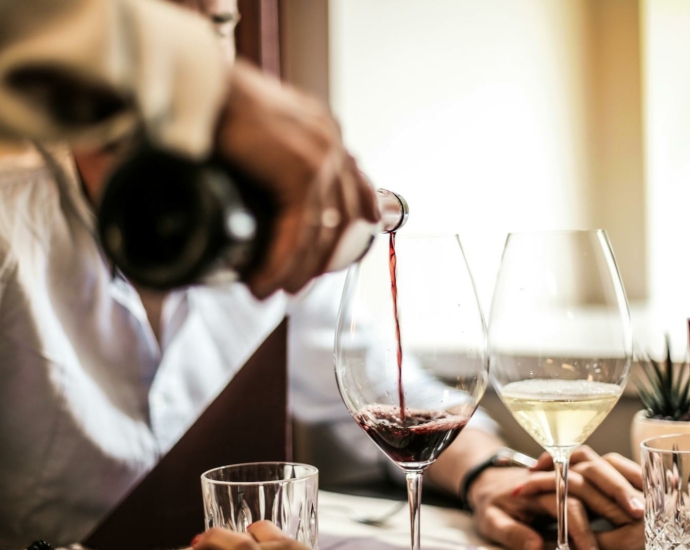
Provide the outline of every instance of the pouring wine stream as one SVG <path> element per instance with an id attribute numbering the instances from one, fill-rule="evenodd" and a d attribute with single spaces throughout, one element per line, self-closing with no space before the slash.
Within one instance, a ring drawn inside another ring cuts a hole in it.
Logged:
<path id="1" fill-rule="evenodd" d="M 389 267 L 391 283 L 391 289 L 394 313 L 397 347 L 398 381 L 398 391 L 401 422 L 401 426 L 405 427 L 405 400 L 402 379 L 402 364 L 403 356 L 399 316 L 398 305 L 397 270 L 397 259 L 395 245 L 396 232 L 394 231 L 389 233 Z"/>

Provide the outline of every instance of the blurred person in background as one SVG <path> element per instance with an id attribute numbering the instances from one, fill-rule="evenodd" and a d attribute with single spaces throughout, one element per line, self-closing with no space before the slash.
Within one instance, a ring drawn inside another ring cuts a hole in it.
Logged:
<path id="1" fill-rule="evenodd" d="M 179 0 L 212 20 L 214 27 L 175 8 L 147 0 L 55 3 L 30 1 L 17 8 L 12 20 L 7 3 L 0 10 L 0 53 L 0 131 L 7 136 L 30 136 L 44 144 L 0 162 L 0 388 L 3 393 L 0 432 L 0 485 L 6 498 L 0 508 L 0 546 L 19 547 L 41 537 L 59 544 L 81 540 L 178 439 L 287 312 L 291 319 L 289 354 L 294 412 L 299 421 L 326 426 L 339 450 L 350 449 L 347 462 L 362 481 L 387 475 L 386 460 L 352 419 L 340 400 L 332 372 L 332 343 L 342 276 L 328 276 L 292 299 L 277 288 L 295 293 L 320 271 L 338 239 L 335 231 L 320 247 L 303 237 L 304 219 L 336 203 L 345 218 L 377 218 L 371 193 L 343 146 L 336 125 L 328 111 L 312 99 L 283 87 L 240 61 L 235 63 L 232 36 L 237 17 L 236 4 L 225 0 Z M 109 172 L 134 144 L 133 134 L 143 124 L 149 138 L 165 148 L 200 159 L 213 148 L 269 185 L 282 204 L 282 218 L 264 269 L 249 284 L 218 288 L 191 288 L 163 294 L 135 287 L 120 277 L 112 277 L 94 236 L 94 212 Z M 465 478 L 474 471 L 464 505 L 475 511 L 479 532 L 509 548 L 540 548 L 544 541 L 531 524 L 555 515 L 554 478 L 548 458 L 542 458 L 537 469 L 483 467 L 503 444 L 492 422 L 480 413 L 430 470 L 427 479 L 435 488 L 457 496 Z M 574 455 L 571 477 L 570 530 L 576 548 L 642 547 L 639 468 L 617 456 L 600 457 L 585 447 Z M 589 527 L 589 514 L 606 517 L 617 529 L 596 536 Z M 339 158 L 341 170 L 327 180 L 316 176 L 328 156 Z M 229 549 L 243 541 L 222 537 L 196 543 Z M 329 202 L 310 204 L 310 186 L 319 186 Z M 118 41 L 135 38 L 142 50 L 118 51 Z M 79 31 L 96 45 L 90 49 L 65 36 Z M 139 24 L 120 28 L 112 23 L 116 11 Z M 356 188 L 354 204 L 338 203 L 343 188 Z M 109 488 L 94 494 L 89 488 L 105 477 Z M 51 30 L 51 22 L 62 9 L 64 27 Z M 70 138 L 74 148 L 50 144 L 56 138 Z M 55 73 L 56 61 L 72 72 Z M 22 12 L 29 4 L 39 11 Z"/>

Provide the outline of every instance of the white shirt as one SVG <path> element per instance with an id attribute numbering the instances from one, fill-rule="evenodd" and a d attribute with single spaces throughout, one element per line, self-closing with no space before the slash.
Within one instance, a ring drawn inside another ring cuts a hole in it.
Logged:
<path id="1" fill-rule="evenodd" d="M 340 398 L 333 373 L 332 345 L 343 275 L 325 277 L 307 293 L 293 300 L 280 293 L 263 302 L 256 301 L 241 283 L 221 288 L 197 287 L 169 294 L 163 306 L 161 345 L 156 340 L 137 292 L 123 278 L 112 277 L 94 237 L 94 217 L 80 188 L 72 158 L 67 149 L 55 148 L 41 156 L 34 148 L 22 156 L 0 159 L 0 496 L 0 547 L 20 547 L 41 537 L 57 545 L 81 540 L 135 483 L 175 443 L 287 313 L 290 317 L 289 355 L 291 398 L 294 416 L 305 422 L 326 424 L 351 449 L 348 464 L 368 465 L 370 475 L 380 474 L 386 459 L 352 420 Z"/>

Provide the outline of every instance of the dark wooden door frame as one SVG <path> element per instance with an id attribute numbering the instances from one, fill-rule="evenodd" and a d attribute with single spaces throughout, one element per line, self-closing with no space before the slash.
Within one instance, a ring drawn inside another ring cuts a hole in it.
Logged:
<path id="1" fill-rule="evenodd" d="M 241 16 L 241 20 L 236 29 L 236 40 L 238 54 L 249 59 L 266 71 L 280 77 L 281 73 L 280 60 L 280 39 L 279 0 L 238 0 L 238 5 Z"/>

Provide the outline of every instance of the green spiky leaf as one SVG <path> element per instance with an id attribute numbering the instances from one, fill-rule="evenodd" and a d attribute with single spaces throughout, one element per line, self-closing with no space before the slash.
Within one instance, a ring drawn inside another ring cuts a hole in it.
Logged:
<path id="1" fill-rule="evenodd" d="M 636 384 L 638 388 L 638 394 L 649 418 L 657 418 L 671 420 L 677 420 L 690 418 L 690 365 L 686 362 L 680 365 L 674 365 L 671 350 L 669 338 L 667 334 L 665 338 L 666 345 L 665 356 L 663 364 L 654 360 L 647 356 L 641 361 L 641 376 L 636 376 Z M 688 326 L 690 332 L 690 320 Z"/>

